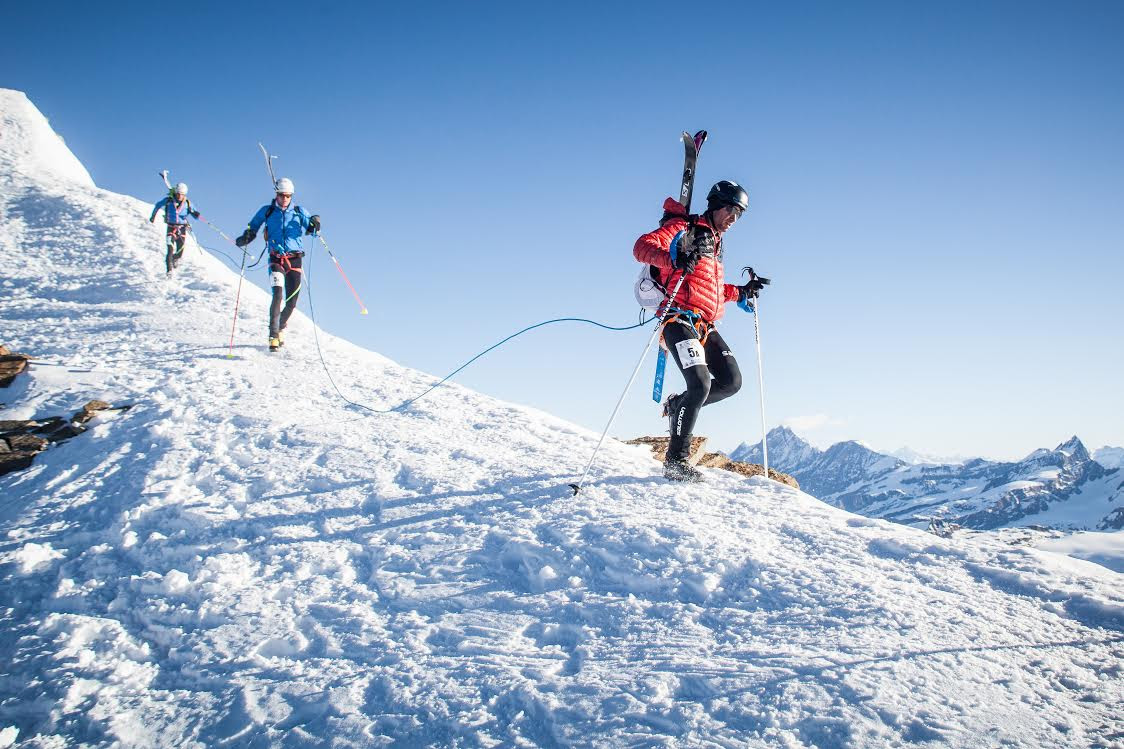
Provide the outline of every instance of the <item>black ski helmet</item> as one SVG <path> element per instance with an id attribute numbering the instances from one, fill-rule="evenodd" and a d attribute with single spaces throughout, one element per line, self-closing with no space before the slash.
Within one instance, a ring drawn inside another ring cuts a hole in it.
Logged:
<path id="1" fill-rule="evenodd" d="M 749 200 L 747 192 L 735 182 L 727 180 L 721 180 L 711 188 L 707 196 L 708 210 L 711 210 L 721 205 L 727 205 L 738 207 L 743 211 L 748 210 Z"/>

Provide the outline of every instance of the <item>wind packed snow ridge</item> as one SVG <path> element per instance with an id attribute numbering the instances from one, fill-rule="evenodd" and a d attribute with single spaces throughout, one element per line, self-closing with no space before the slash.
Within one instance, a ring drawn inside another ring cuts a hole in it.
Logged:
<path id="1" fill-rule="evenodd" d="M 237 275 L 191 246 L 174 278 L 164 279 L 162 230 L 147 223 L 150 203 L 98 189 L 23 94 L 0 90 L 0 328 L 7 344 L 42 361 L 1 395 L 6 419 L 71 412 L 91 398 L 138 404 L 126 413 L 97 416 L 86 433 L 39 455 L 32 467 L 0 478 L 0 653 L 0 741 L 29 747 L 406 746 L 705 746 L 876 747 L 939 744 L 953 746 L 1119 746 L 1124 677 L 1124 598 L 1120 575 L 1095 565 L 983 539 L 943 540 L 913 529 L 851 515 L 779 484 L 705 469 L 705 485 L 669 485 L 645 448 L 609 443 L 578 498 L 564 486 L 579 475 L 599 435 L 544 414 L 451 385 L 401 412 L 368 416 L 336 398 L 316 355 L 309 319 L 295 314 L 281 355 L 265 351 L 265 292 L 244 286 L 233 360 L 225 355 Z M 341 389 L 357 401 L 391 407 L 434 380 L 323 332 L 319 341 Z M 331 283 L 325 258 L 313 255 L 309 281 L 315 292 Z"/>

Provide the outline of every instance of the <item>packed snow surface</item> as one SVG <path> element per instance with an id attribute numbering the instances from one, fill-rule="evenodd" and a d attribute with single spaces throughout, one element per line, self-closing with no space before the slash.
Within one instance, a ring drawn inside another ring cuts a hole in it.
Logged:
<path id="1" fill-rule="evenodd" d="M 135 407 L 95 418 L 90 431 L 39 456 L 31 468 L 0 478 L 0 647 L 0 741 L 29 747 L 572 746 L 992 747 L 1119 746 L 1124 742 L 1124 587 L 1121 575 L 1096 565 L 983 537 L 949 541 L 906 527 L 850 515 L 781 485 L 707 469 L 704 485 L 670 485 L 644 449 L 609 441 L 583 493 L 574 498 L 565 485 L 579 476 L 598 436 L 545 414 L 449 385 L 399 412 L 371 413 L 341 400 L 325 376 L 308 317 L 296 315 L 281 353 L 266 351 L 266 294 L 244 283 L 232 357 L 227 351 L 239 274 L 192 246 L 175 277 L 164 279 L 162 229 L 146 223 L 151 203 L 73 184 L 74 167 L 60 156 L 46 122 L 19 93 L 0 91 L 5 126 L 0 132 L 0 328 L 7 344 L 42 361 L 3 395 L 5 419 L 72 413 L 91 397 Z M 322 353 L 341 391 L 355 401 L 385 411 L 429 386 L 435 379 L 320 332 Z M 304 297 L 340 292 L 323 256 L 312 254 Z"/>
<path id="2" fill-rule="evenodd" d="M 1084 532 L 1042 541 L 1035 544 L 1037 548 L 1083 559 L 1103 565 L 1120 573 L 1124 573 L 1124 533 L 1118 532 L 1105 533 L 1091 532 Z"/>

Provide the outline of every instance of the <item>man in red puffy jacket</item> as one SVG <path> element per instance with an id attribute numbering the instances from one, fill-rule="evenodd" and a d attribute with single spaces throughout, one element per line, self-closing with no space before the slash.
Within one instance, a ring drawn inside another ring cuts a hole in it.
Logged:
<path id="1" fill-rule="evenodd" d="M 748 208 L 748 194 L 735 182 L 724 180 L 713 185 L 707 197 L 707 210 L 700 216 L 688 216 L 683 205 L 669 197 L 664 204 L 665 213 L 659 228 L 640 237 L 634 245 L 634 256 L 639 261 L 653 266 L 656 279 L 668 295 L 679 285 L 674 299 L 665 300 L 661 309 L 668 311 L 660 343 L 668 350 L 685 378 L 687 390 L 682 393 L 670 395 L 664 403 L 664 414 L 669 417 L 671 437 L 665 461 L 665 477 L 672 480 L 699 482 L 701 474 L 688 463 L 691 434 L 701 408 L 734 395 L 741 388 L 741 373 L 735 358 L 714 324 L 723 316 L 725 303 L 736 301 L 746 311 L 753 312 L 753 298 L 767 281 L 750 273 L 750 281 L 740 286 L 725 283 L 722 261 L 722 236 Z"/>

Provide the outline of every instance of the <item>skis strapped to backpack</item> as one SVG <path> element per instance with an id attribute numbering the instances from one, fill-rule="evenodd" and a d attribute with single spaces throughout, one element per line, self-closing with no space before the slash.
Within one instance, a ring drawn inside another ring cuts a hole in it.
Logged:
<path id="1" fill-rule="evenodd" d="M 174 188 L 170 183 L 168 170 L 164 169 L 159 172 L 159 174 L 162 178 L 164 183 L 168 189 L 168 195 L 169 199 L 174 200 L 175 192 Z M 185 196 L 185 200 L 187 205 L 188 213 L 192 212 L 190 200 Z M 165 219 L 167 215 L 165 210 Z"/>
<path id="2" fill-rule="evenodd" d="M 272 166 L 272 160 L 278 157 L 270 154 L 264 145 L 259 141 L 259 147 L 262 151 L 266 162 L 267 168 L 271 181 L 271 189 L 276 189 L 276 180 Z"/>
<path id="3" fill-rule="evenodd" d="M 706 130 L 700 130 L 692 137 L 685 131 L 681 135 L 685 149 L 685 154 L 679 202 L 683 205 L 689 217 L 698 154 L 707 136 Z M 652 399 L 657 403 L 661 402 L 666 365 L 667 353 L 666 349 L 661 345 L 658 350 L 655 375 L 652 392 Z M 669 304 L 674 300 L 666 300 Z"/>

